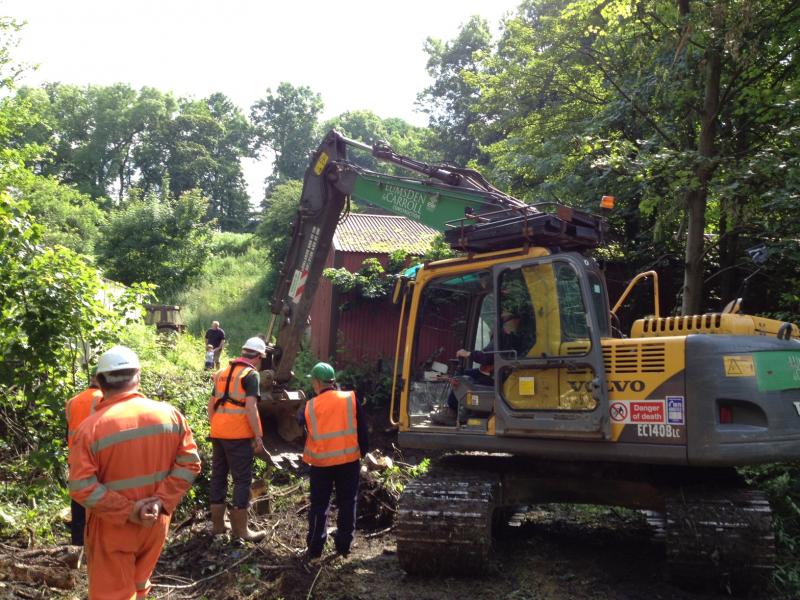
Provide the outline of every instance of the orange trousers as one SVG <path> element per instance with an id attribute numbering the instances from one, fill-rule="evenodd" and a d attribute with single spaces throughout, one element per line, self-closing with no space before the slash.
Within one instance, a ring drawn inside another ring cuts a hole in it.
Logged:
<path id="1" fill-rule="evenodd" d="M 170 519 L 169 515 L 161 515 L 157 523 L 148 528 L 129 522 L 123 525 L 115 525 L 90 513 L 86 526 L 85 545 L 89 583 L 89 600 L 132 600 L 136 598 L 140 600 L 146 597 L 150 588 L 150 577 L 158 561 L 169 527 Z"/>

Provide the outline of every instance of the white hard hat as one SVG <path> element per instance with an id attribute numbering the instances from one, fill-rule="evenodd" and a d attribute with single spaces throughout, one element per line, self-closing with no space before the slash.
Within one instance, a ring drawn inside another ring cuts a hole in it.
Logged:
<path id="1" fill-rule="evenodd" d="M 259 353 L 263 358 L 266 354 L 266 344 L 261 338 L 257 337 L 250 337 L 245 343 L 242 347 L 243 350 L 248 350 Z"/>
<path id="2" fill-rule="evenodd" d="M 117 345 L 108 350 L 99 357 L 96 370 L 97 374 L 130 369 L 140 369 L 140 363 L 137 355 L 131 349 L 121 345 Z"/>

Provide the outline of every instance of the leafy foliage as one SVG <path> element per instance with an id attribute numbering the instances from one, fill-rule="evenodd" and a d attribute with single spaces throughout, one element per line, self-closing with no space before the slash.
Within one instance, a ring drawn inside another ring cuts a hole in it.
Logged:
<path id="1" fill-rule="evenodd" d="M 480 91 L 472 109 L 480 117 L 473 121 L 472 134 L 484 141 L 495 180 L 524 198 L 567 199 L 580 205 L 611 191 L 619 200 L 612 224 L 621 232 L 626 258 L 639 269 L 662 263 L 677 265 L 681 253 L 691 273 L 683 281 L 683 311 L 701 312 L 729 300 L 748 271 L 743 249 L 761 239 L 771 239 L 776 222 L 788 227 L 787 219 L 774 219 L 761 199 L 796 198 L 797 146 L 785 145 L 797 128 L 798 111 L 786 111 L 797 99 L 798 63 L 794 60 L 800 9 L 777 2 L 683 2 L 677 12 L 672 1 L 632 4 L 623 0 L 603 3 L 588 1 L 527 1 L 506 25 L 493 53 L 484 53 L 478 69 L 460 69 L 461 76 Z M 702 293 L 704 272 L 714 271 L 710 298 Z M 760 175 L 781 168 L 782 175 L 768 182 Z"/>
<path id="2" fill-rule="evenodd" d="M 4 257 L 0 270 L 0 331 L 0 392 L 4 399 L 0 414 L 0 452 L 7 457 L 25 456 L 27 467 L 33 472 L 51 469 L 61 457 L 63 432 L 60 418 L 66 393 L 79 388 L 85 382 L 77 367 L 110 342 L 126 319 L 133 298 L 140 290 L 135 289 L 119 298 L 109 295 L 105 304 L 100 298 L 105 286 L 95 270 L 86 265 L 78 255 L 63 247 L 48 248 L 40 245 L 41 229 L 27 217 L 25 204 L 15 201 L 7 193 L 0 193 L 0 252 Z"/>
<path id="3" fill-rule="evenodd" d="M 385 269 L 378 258 L 371 257 L 364 260 L 358 272 L 353 273 L 344 268 L 325 268 L 322 275 L 330 280 L 334 286 L 343 292 L 353 292 L 353 297 L 340 307 L 341 310 L 347 310 L 358 304 L 362 300 L 372 300 L 384 298 L 391 294 L 397 277 L 401 272 L 413 266 L 434 260 L 438 260 L 454 256 L 454 253 L 445 242 L 442 235 L 437 235 L 427 253 L 423 256 L 413 255 L 402 249 L 393 252 L 389 255 Z"/>
<path id="4" fill-rule="evenodd" d="M 270 186 L 280 181 L 302 179 L 307 166 L 309 154 L 316 145 L 318 117 L 324 107 L 321 97 L 306 86 L 295 86 L 287 82 L 282 82 L 273 94 L 272 89 L 267 89 L 265 97 L 255 102 L 251 108 L 251 120 L 256 130 L 256 143 L 258 148 L 267 149 L 274 153 L 273 173 L 268 180 Z"/>
<path id="5" fill-rule="evenodd" d="M 148 281 L 160 287 L 159 296 L 162 301 L 166 301 L 199 275 L 210 252 L 211 231 L 208 224 L 204 223 L 207 201 L 198 189 L 184 193 L 179 198 L 161 198 L 153 194 L 131 200 L 122 208 L 111 215 L 98 249 L 108 276 L 127 285 L 137 281 Z"/>
<path id="6" fill-rule="evenodd" d="M 196 188 L 200 188 L 208 199 L 208 219 L 216 218 L 221 227 L 228 230 L 244 230 L 249 222 L 249 207 L 240 159 L 251 156 L 252 129 L 244 114 L 224 94 L 216 93 L 203 100 L 177 99 L 170 94 L 146 87 L 137 91 L 125 84 L 79 87 L 51 82 L 39 88 L 21 88 L 10 102 L 31 112 L 36 118 L 15 131 L 13 142 L 18 145 L 37 144 L 52 147 L 51 152 L 28 162 L 40 173 L 72 185 L 107 209 L 113 205 L 110 196 L 120 204 L 135 188 L 177 196 Z"/>
<path id="7" fill-rule="evenodd" d="M 476 75 L 482 68 L 482 56 L 491 50 L 492 37 L 487 22 L 481 17 L 473 16 L 461 29 L 456 38 L 447 42 L 429 37 L 425 43 L 425 50 L 428 55 L 427 70 L 434 82 L 418 95 L 418 104 L 429 117 L 429 124 L 435 134 L 430 139 L 430 147 L 434 149 L 447 161 L 454 165 L 465 166 L 480 155 L 474 129 L 480 117 L 476 109 L 479 87 L 473 79 L 467 79 L 466 74 Z"/>
<path id="8" fill-rule="evenodd" d="M 289 180 L 275 185 L 267 195 L 265 202 L 265 208 L 262 219 L 256 230 L 256 234 L 262 242 L 266 250 L 266 255 L 276 266 L 284 260 L 289 247 L 293 224 L 299 206 L 302 189 L 302 182 L 298 180 Z M 273 289 L 274 284 L 271 279 L 268 284 L 269 290 Z M 272 272 L 277 275 L 278 268 Z"/>
<path id="9" fill-rule="evenodd" d="M 29 174 L 27 177 L 18 177 L 14 191 L 15 195 L 26 200 L 30 207 L 29 213 L 43 228 L 42 242 L 49 246 L 61 245 L 87 257 L 92 257 L 95 245 L 105 221 L 105 215 L 90 197 L 69 186 L 61 184 L 54 178 Z"/>

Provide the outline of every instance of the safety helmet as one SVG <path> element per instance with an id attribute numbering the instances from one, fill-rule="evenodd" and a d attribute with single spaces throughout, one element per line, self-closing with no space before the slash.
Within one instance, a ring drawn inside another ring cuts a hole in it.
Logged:
<path id="1" fill-rule="evenodd" d="M 319 362 L 313 367 L 309 376 L 314 379 L 322 383 L 329 383 L 335 381 L 336 378 L 334 369 L 330 364 L 323 362 Z"/>
<path id="2" fill-rule="evenodd" d="M 266 356 L 266 345 L 264 341 L 258 337 L 250 337 L 245 343 L 242 347 L 242 350 L 249 350 L 253 352 L 257 352 L 259 354 L 263 357 Z"/>
<path id="3" fill-rule="evenodd" d="M 117 345 L 108 350 L 99 357 L 96 369 L 96 374 L 108 373 L 116 371 L 131 369 L 140 369 L 140 363 L 137 355 L 131 349 L 121 345 Z"/>

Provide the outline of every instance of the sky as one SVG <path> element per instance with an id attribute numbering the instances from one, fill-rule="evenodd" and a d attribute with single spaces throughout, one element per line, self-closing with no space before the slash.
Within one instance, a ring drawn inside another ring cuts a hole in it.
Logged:
<path id="1" fill-rule="evenodd" d="M 76 85 L 126 83 L 136 88 L 150 86 L 182 96 L 201 98 L 218 91 L 226 95 L 247 112 L 251 104 L 284 81 L 308 87 L 320 94 L 325 105 L 323 120 L 349 110 L 368 109 L 383 117 L 401 117 L 416 125 L 426 125 L 426 115 L 415 111 L 415 98 L 430 82 L 425 68 L 427 57 L 423 49 L 426 38 L 452 39 L 471 15 L 482 15 L 496 30 L 503 16 L 514 10 L 521 0 L 342 0 L 338 2 L 249 0 L 0 0 L 0 14 L 27 22 L 13 57 L 39 68 L 22 79 L 22 84 L 33 85 L 52 80 Z M 264 179 L 269 173 L 269 159 L 245 162 L 245 173 L 252 202 L 259 203 Z"/>

